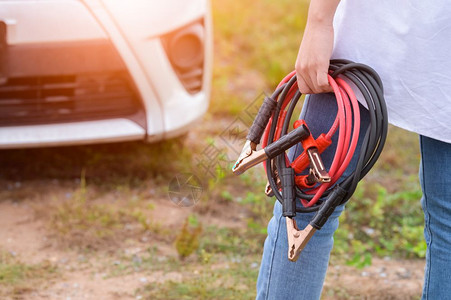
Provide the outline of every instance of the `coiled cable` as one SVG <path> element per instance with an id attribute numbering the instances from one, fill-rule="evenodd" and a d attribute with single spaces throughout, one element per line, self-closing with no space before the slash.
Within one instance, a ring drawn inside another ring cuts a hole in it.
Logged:
<path id="1" fill-rule="evenodd" d="M 381 80 L 377 73 L 371 68 L 365 65 L 347 60 L 331 60 L 329 82 L 333 88 L 337 100 L 338 110 L 336 120 L 327 134 L 329 139 L 338 129 L 339 135 L 337 148 L 333 162 L 329 169 L 332 182 L 319 184 L 315 188 L 304 190 L 295 185 L 295 194 L 302 202 L 302 206 L 296 205 L 296 212 L 305 213 L 319 210 L 331 192 L 337 185 L 346 192 L 337 205 L 344 204 L 353 194 L 359 181 L 366 175 L 376 162 L 381 153 L 386 139 L 388 122 L 386 105 L 383 96 L 383 88 Z M 296 83 L 296 76 L 293 71 L 282 81 L 270 97 L 278 102 L 268 123 L 263 138 L 262 147 L 269 145 L 287 134 L 290 121 L 295 107 L 301 96 Z M 340 178 L 348 166 L 355 149 L 359 134 L 360 125 L 359 112 L 354 93 L 347 83 L 348 80 L 358 88 L 369 111 L 370 123 L 366 130 L 357 160 L 354 171 L 344 178 Z M 284 200 L 276 174 L 281 174 L 291 167 L 286 154 L 282 153 L 273 158 L 268 158 L 265 164 L 268 181 L 276 198 L 283 204 Z"/>

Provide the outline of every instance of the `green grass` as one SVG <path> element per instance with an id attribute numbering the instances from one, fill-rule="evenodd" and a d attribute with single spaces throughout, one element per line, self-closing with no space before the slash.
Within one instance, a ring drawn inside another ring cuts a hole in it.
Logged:
<path id="1" fill-rule="evenodd" d="M 36 286 L 44 284 L 48 280 L 56 276 L 58 271 L 56 267 L 49 262 L 45 262 L 38 264 L 25 264 L 18 258 L 6 251 L 0 249 L 0 297 L 12 297 L 19 300 L 22 294 L 27 293 L 36 289 Z"/>
<path id="2" fill-rule="evenodd" d="M 162 271 L 166 273 L 173 272 L 181 269 L 185 265 L 192 263 L 192 260 L 182 261 L 176 256 L 168 256 L 155 245 L 151 245 L 146 250 L 136 254 L 127 253 L 122 249 L 118 249 L 114 254 L 115 261 L 113 263 L 108 259 L 103 267 L 105 272 L 105 278 L 118 277 L 138 272 L 153 272 Z"/>
<path id="3" fill-rule="evenodd" d="M 213 10 L 215 45 L 215 65 L 213 77 L 212 102 L 210 112 L 216 115 L 230 114 L 235 115 L 239 114 L 245 105 L 253 100 L 263 91 L 270 92 L 285 75 L 294 69 L 294 65 L 303 30 L 308 8 L 308 0 L 294 2 L 286 0 L 265 0 L 267 1 L 251 0 L 246 2 L 213 0 Z"/>
<path id="4" fill-rule="evenodd" d="M 164 263 L 156 261 L 156 252 L 142 258 L 143 265 L 141 270 L 162 270 L 166 273 L 171 271 L 180 273 L 181 280 L 169 280 L 149 284 L 134 293 L 146 299 L 255 299 L 255 286 L 258 273 L 263 243 L 266 236 L 266 232 L 256 231 L 250 225 L 246 228 L 229 228 L 210 225 L 205 227 L 199 238 L 199 247 L 196 252 L 186 260 L 178 260 L 173 257 L 165 258 Z M 254 200 L 242 205 L 256 204 Z M 128 270 L 131 270 L 129 262 Z"/>
<path id="5" fill-rule="evenodd" d="M 46 219 L 48 227 L 54 238 L 64 245 L 82 250 L 85 249 L 96 249 L 106 247 L 118 246 L 125 237 L 132 237 L 146 232 L 157 235 L 172 237 L 168 228 L 164 228 L 157 222 L 150 219 L 149 214 L 154 208 L 153 204 L 143 200 L 139 196 L 128 193 L 127 191 L 117 193 L 126 201 L 119 201 L 102 203 L 94 202 L 95 194 L 92 189 L 87 186 L 84 173 L 81 175 L 80 186 L 68 199 L 55 199 L 45 207 L 39 206 L 36 211 L 37 215 Z"/>
<path id="6" fill-rule="evenodd" d="M 163 283 L 152 283 L 137 291 L 137 295 L 142 295 L 144 299 L 158 299 L 165 300 L 194 299 L 198 300 L 217 299 L 255 299 L 255 292 L 254 288 L 255 282 L 258 272 L 257 266 L 249 261 L 244 261 L 239 263 L 229 263 L 221 268 L 204 268 L 200 270 L 184 274 L 182 281 L 174 281 L 170 280 Z"/>
<path id="7" fill-rule="evenodd" d="M 364 181 L 360 183 L 356 192 L 340 218 L 340 226 L 335 235 L 335 255 L 347 260 L 348 264 L 361 267 L 371 264 L 373 254 L 380 257 L 391 256 L 403 258 L 424 258 L 426 247 L 423 237 L 423 226 L 424 222 L 420 204 L 421 192 L 416 182 L 408 182 L 401 192 L 388 193 L 386 188 L 378 184 Z"/>
<path id="8" fill-rule="evenodd" d="M 357 190 L 347 205 L 345 211 L 340 218 L 340 225 L 335 236 L 335 246 L 334 254 L 337 259 L 346 260 L 349 264 L 360 267 L 370 264 L 373 256 L 383 257 L 388 256 L 403 258 L 424 258 L 426 246 L 423 236 L 424 219 L 420 203 L 421 191 L 417 175 L 420 157 L 418 145 L 418 135 L 390 126 L 389 135 L 383 152 L 379 160 L 364 180 L 360 182 Z"/>
<path id="9" fill-rule="evenodd" d="M 66 147 L 26 149 L 3 150 L 0 159 L 3 171 L 0 175 L 0 179 L 19 181 L 25 180 L 48 179 L 69 180 L 78 179 L 83 171 L 87 180 L 108 191 L 120 186 L 138 187 L 147 180 L 151 180 L 157 183 L 165 183 L 174 176 L 174 173 L 181 172 L 192 169 L 192 154 L 193 150 L 183 146 L 183 137 L 154 144 L 147 144 L 140 142 L 130 142 L 106 144 Z"/>

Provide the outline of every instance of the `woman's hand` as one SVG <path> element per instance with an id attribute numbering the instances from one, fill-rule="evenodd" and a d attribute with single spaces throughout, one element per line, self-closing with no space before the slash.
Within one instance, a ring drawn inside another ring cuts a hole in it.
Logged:
<path id="1" fill-rule="evenodd" d="M 328 74 L 329 63 L 333 47 L 333 36 L 334 34 L 332 26 L 315 26 L 313 29 L 313 24 L 310 28 L 306 28 L 296 62 L 296 71 L 298 86 L 301 93 L 306 94 L 330 92 L 333 90 L 332 89 L 328 82 L 327 74 Z"/>
<path id="2" fill-rule="evenodd" d="M 310 5 L 308 18 L 295 66 L 299 90 L 304 94 L 331 92 L 332 89 L 328 82 L 327 73 L 328 75 L 329 62 L 332 54 L 334 38 L 333 19 L 334 14 L 339 2 L 338 0 L 312 0 Z"/>

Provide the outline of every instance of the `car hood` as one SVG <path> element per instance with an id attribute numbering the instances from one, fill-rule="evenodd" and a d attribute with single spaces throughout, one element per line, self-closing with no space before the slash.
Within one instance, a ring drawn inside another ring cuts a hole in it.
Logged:
<path id="1" fill-rule="evenodd" d="M 150 38 L 164 34 L 202 17 L 207 12 L 209 3 L 207 0 L 163 0 L 137 0 L 133 1 L 115 0 L 99 0 L 111 15 L 112 18 L 122 27 L 134 28 L 135 31 L 143 32 Z M 83 0 L 90 5 L 98 1 L 88 0 Z"/>

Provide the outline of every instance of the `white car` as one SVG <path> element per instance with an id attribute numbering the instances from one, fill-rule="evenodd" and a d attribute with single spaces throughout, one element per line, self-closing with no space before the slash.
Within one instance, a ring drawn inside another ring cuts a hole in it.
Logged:
<path id="1" fill-rule="evenodd" d="M 183 134 L 207 111 L 209 100 L 212 60 L 212 36 L 210 4 L 207 0 L 0 0 L 0 148 L 17 148 L 68 145 L 138 140 L 153 142 Z"/>

